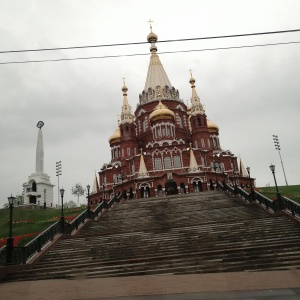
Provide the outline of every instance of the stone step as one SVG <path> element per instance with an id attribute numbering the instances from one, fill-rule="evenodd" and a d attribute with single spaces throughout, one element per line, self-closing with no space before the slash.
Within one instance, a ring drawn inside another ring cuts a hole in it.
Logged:
<path id="1" fill-rule="evenodd" d="M 36 280 L 60 278 L 83 278 L 163 274 L 181 274 L 263 270 L 300 267 L 300 231 L 298 226 L 285 217 L 268 215 L 254 205 L 247 205 L 237 198 L 228 196 L 217 191 L 198 193 L 123 201 L 104 213 L 98 221 L 83 229 L 78 237 L 61 240 L 32 270 L 25 271 L 19 274 L 12 274 L 7 277 L 6 281 L 23 280 Z"/>

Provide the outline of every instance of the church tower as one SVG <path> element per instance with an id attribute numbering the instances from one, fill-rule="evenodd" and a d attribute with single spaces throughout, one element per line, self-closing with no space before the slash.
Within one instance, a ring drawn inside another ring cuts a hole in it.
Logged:
<path id="1" fill-rule="evenodd" d="M 138 146 L 136 136 L 136 127 L 134 121 L 134 116 L 131 111 L 131 108 L 128 102 L 127 95 L 128 88 L 126 87 L 125 82 L 122 88 L 123 96 L 123 103 L 122 107 L 121 118 L 119 127 L 120 131 L 120 141 L 121 161 L 122 164 L 127 159 L 138 153 Z"/>

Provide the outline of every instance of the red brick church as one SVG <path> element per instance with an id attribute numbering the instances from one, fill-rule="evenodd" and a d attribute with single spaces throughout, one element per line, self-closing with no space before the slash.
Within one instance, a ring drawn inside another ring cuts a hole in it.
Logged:
<path id="1" fill-rule="evenodd" d="M 150 50 L 151 54 L 149 66 L 144 89 L 139 96 L 139 101 L 136 109 L 133 114 L 127 98 L 128 87 L 122 86 L 123 102 L 121 110 L 121 117 L 117 130 L 108 138 L 111 152 L 111 161 L 104 164 L 95 179 L 91 200 L 98 202 L 102 199 L 111 199 L 114 195 L 122 193 L 125 198 L 143 198 L 171 194 L 200 192 L 215 188 L 216 181 L 228 183 L 234 185 L 249 186 L 249 179 L 241 160 L 239 167 L 237 158 L 230 150 L 222 151 L 219 138 L 219 127 L 213 122 L 207 118 L 206 112 L 197 93 L 195 84 L 196 80 L 191 76 L 189 82 L 191 86 L 191 105 L 186 105 L 180 97 L 179 91 L 171 84 L 157 53 L 156 43 L 158 38 L 152 30 L 147 39 L 151 45 Z"/>

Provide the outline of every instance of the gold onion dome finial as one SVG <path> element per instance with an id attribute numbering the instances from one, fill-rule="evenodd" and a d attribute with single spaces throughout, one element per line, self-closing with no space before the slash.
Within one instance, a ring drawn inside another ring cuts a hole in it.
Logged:
<path id="1" fill-rule="evenodd" d="M 195 80 L 192 75 L 192 71 L 190 68 L 189 72 L 190 71 L 191 78 L 190 78 L 189 82 L 192 86 L 193 87 L 195 83 L 196 80 Z"/>
<path id="2" fill-rule="evenodd" d="M 157 52 L 157 48 L 155 44 L 157 42 L 158 38 L 158 37 L 154 32 L 153 34 L 152 27 L 152 22 L 154 22 L 150 19 L 149 18 L 150 27 L 150 31 L 152 31 L 148 34 L 147 39 L 147 41 L 151 44 L 150 51 L 151 52 L 153 53 Z"/>
<path id="3" fill-rule="evenodd" d="M 159 104 L 155 107 L 154 111 L 151 113 L 149 117 L 151 121 L 155 121 L 161 119 L 174 119 L 175 115 L 172 111 L 167 108 L 164 104 L 162 104 L 161 100 L 159 100 Z"/>
<path id="4" fill-rule="evenodd" d="M 127 86 L 125 84 L 125 79 L 123 76 L 123 87 L 122 88 L 123 94 L 126 94 L 128 90 Z"/>
<path id="5" fill-rule="evenodd" d="M 119 127 L 109 138 L 109 143 L 111 144 L 115 143 L 120 142 L 121 135 Z"/>
<path id="6" fill-rule="evenodd" d="M 219 126 L 215 123 L 211 121 L 208 119 L 207 120 L 207 127 L 209 132 L 212 133 L 218 133 L 219 131 Z"/>

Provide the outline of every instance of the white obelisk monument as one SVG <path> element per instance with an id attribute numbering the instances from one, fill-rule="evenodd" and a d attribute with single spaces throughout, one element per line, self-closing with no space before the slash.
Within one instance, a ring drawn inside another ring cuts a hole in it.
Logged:
<path id="1" fill-rule="evenodd" d="M 53 206 L 53 187 L 56 185 L 51 184 L 50 180 L 50 176 L 44 173 L 44 154 L 43 139 L 42 128 L 44 124 L 42 120 L 37 123 L 38 131 L 38 135 L 36 151 L 36 168 L 35 173 L 31 174 L 28 178 L 28 182 L 23 184 L 25 192 L 24 197 L 24 204 L 33 204 L 44 207 L 44 208 Z"/>

